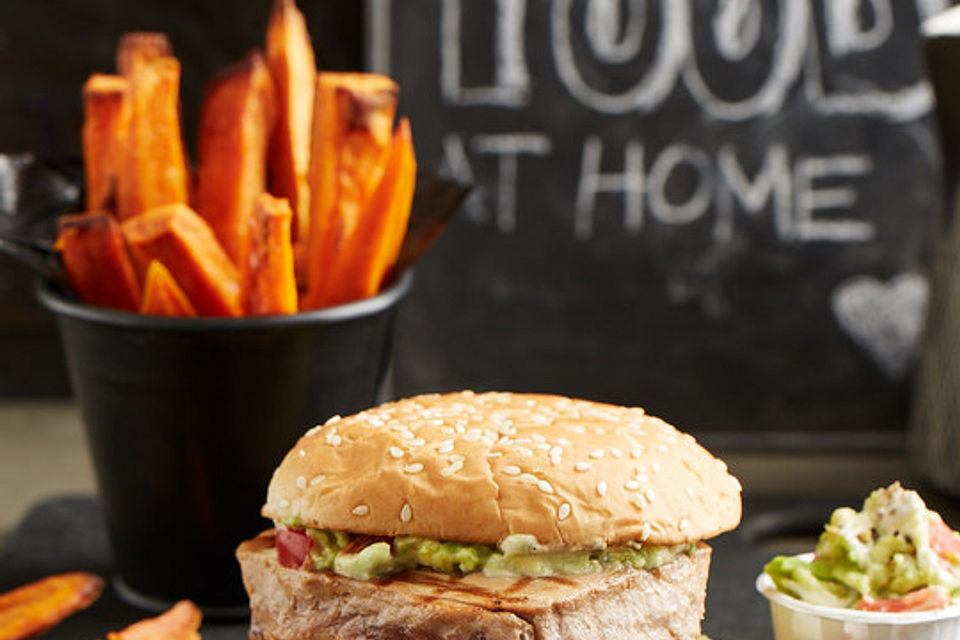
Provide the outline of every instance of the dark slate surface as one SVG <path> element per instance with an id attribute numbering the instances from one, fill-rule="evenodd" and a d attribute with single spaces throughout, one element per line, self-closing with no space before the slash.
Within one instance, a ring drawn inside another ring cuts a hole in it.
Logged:
<path id="1" fill-rule="evenodd" d="M 850 501 L 817 499 L 803 500 L 747 500 L 744 521 L 740 528 L 711 542 L 714 552 L 704 631 L 716 640 L 766 640 L 772 637 L 766 602 L 754 590 L 753 583 L 764 563 L 776 552 L 797 552 L 811 547 L 816 534 L 836 504 L 856 504 L 861 498 L 851 497 Z M 97 502 L 91 497 L 61 497 L 38 504 L 8 539 L 0 557 L 0 592 L 58 571 L 87 570 L 109 577 L 111 562 Z M 116 630 L 148 614 L 122 602 L 111 585 L 97 603 L 42 636 L 46 640 L 81 640 L 105 637 L 107 631 Z M 201 632 L 205 640 L 240 640 L 246 637 L 246 625 L 241 621 L 220 622 L 207 620 Z"/>

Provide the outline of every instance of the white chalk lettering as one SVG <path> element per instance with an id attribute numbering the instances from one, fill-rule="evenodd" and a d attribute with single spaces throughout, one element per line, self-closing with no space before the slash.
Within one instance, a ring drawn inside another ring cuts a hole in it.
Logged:
<path id="1" fill-rule="evenodd" d="M 530 94 L 530 82 L 524 47 L 524 24 L 527 4 L 525 0 L 496 0 L 496 15 L 494 41 L 493 46 L 483 52 L 491 51 L 494 55 L 494 83 L 488 86 L 462 87 L 462 0 L 445 0 L 441 2 L 440 75 L 442 96 L 449 104 L 464 105 L 488 105 L 517 108 L 528 105 Z"/>
<path id="2" fill-rule="evenodd" d="M 648 179 L 648 197 L 651 214 L 663 223 L 677 225 L 687 224 L 696 220 L 705 214 L 711 203 L 714 187 L 713 167 L 708 156 L 701 150 L 691 146 L 682 144 L 674 144 L 663 150 L 652 165 Z M 696 175 L 696 185 L 689 197 L 685 201 L 678 203 L 671 202 L 667 195 L 667 183 L 672 173 L 683 165 L 687 165 Z"/>
<path id="3" fill-rule="evenodd" d="M 733 236 L 734 214 L 734 199 L 741 205 L 747 214 L 754 215 L 761 213 L 772 198 L 776 233 L 781 240 L 791 239 L 792 221 L 792 185 L 788 152 L 783 144 L 775 144 L 767 149 L 762 166 L 752 181 L 747 176 L 738 159 L 733 147 L 727 144 L 719 149 L 717 162 L 720 177 L 716 200 L 716 224 L 714 228 L 714 239 L 718 242 L 729 242 Z"/>
<path id="4" fill-rule="evenodd" d="M 893 31 L 894 21 L 892 9 L 889 0 L 831 0 L 824 3 L 827 41 L 832 55 L 841 58 L 849 54 L 873 50 L 886 41 Z M 869 5 L 873 23 L 866 27 L 863 19 L 865 5 Z"/>
<path id="5" fill-rule="evenodd" d="M 620 114 L 635 111 L 651 112 L 671 93 L 686 55 L 688 40 L 690 13 L 688 3 L 675 0 L 661 0 L 660 5 L 661 32 L 655 57 L 642 79 L 629 89 L 621 93 L 610 93 L 589 85 L 581 72 L 577 56 L 574 51 L 571 15 L 573 0 L 553 0 L 551 11 L 551 41 L 557 74 L 566 89 L 582 104 L 601 113 Z M 604 20 L 612 20 L 617 14 L 608 13 Z"/>
<path id="6" fill-rule="evenodd" d="M 550 138 L 540 133 L 520 133 L 502 134 L 479 134 L 471 139 L 470 147 L 475 153 L 497 155 L 499 162 L 498 168 L 496 221 L 498 229 L 506 233 L 514 231 L 517 225 L 516 212 L 516 200 L 519 156 L 524 154 L 539 156 L 544 156 L 550 153 L 552 146 Z"/>
<path id="7" fill-rule="evenodd" d="M 912 121 L 928 113 L 932 106 L 932 94 L 925 79 L 919 79 L 913 84 L 889 90 L 876 88 L 876 83 L 864 77 L 856 90 L 828 92 L 824 85 L 822 56 L 816 38 L 811 38 L 808 49 L 806 67 L 804 75 L 804 93 L 817 112 L 823 115 L 870 115 L 896 122 Z M 886 33 L 883 38 L 862 34 L 873 32 L 877 25 L 861 33 L 859 25 L 859 0 L 837 0 L 837 7 L 828 10 L 827 18 L 833 21 L 828 27 L 828 48 L 832 54 L 837 47 L 845 55 L 877 49 L 887 42 L 893 30 L 893 25 L 879 33 Z M 920 21 L 949 6 L 947 0 L 917 0 L 916 5 Z M 875 5 L 882 0 L 872 0 Z M 833 0 L 827 5 L 833 7 Z"/>
<path id="8" fill-rule="evenodd" d="M 629 17 L 624 27 L 621 15 L 621 4 L 619 0 L 588 0 L 584 18 L 587 40 L 598 59 L 608 63 L 626 63 L 639 54 L 642 45 L 646 21 L 647 0 L 630 0 L 628 7 Z"/>
<path id="9" fill-rule="evenodd" d="M 865 176 L 872 171 L 873 163 L 871 157 L 860 154 L 839 154 L 841 155 L 800 157 L 795 163 L 796 213 L 795 232 L 797 239 L 804 241 L 851 242 L 861 242 L 871 240 L 875 234 L 875 227 L 871 222 L 846 219 L 816 219 L 816 211 L 850 208 L 857 203 L 857 191 L 849 186 L 817 187 L 815 181 L 832 178 Z"/>
<path id="10" fill-rule="evenodd" d="M 715 94 L 700 72 L 694 50 L 689 55 L 683 70 L 683 78 L 688 89 L 703 109 L 718 119 L 734 121 L 740 121 L 764 115 L 772 115 L 780 110 L 790 89 L 801 73 L 803 56 L 808 44 L 811 16 L 807 0 L 781 0 L 777 38 L 774 44 L 770 68 L 766 79 L 762 85 L 753 95 L 738 101 L 729 101 Z M 725 45 L 717 41 L 717 47 L 722 50 Z"/>
<path id="11" fill-rule="evenodd" d="M 628 140 L 625 146 L 623 168 L 623 172 L 601 172 L 601 165 L 603 150 L 603 143 L 599 136 L 589 135 L 584 141 L 581 159 L 581 166 L 575 201 L 574 218 L 574 236 L 580 240 L 589 240 L 594 234 L 594 214 L 597 195 L 602 192 L 624 193 L 623 225 L 626 231 L 632 235 L 639 233 L 643 222 L 643 199 L 644 183 L 643 144 L 637 140 Z"/>
<path id="12" fill-rule="evenodd" d="M 758 44 L 761 33 L 762 19 L 762 8 L 760 0 L 719 0 L 717 8 L 712 23 L 714 38 L 718 51 L 723 58 L 732 62 L 738 62 L 744 59 L 754 48 Z"/>

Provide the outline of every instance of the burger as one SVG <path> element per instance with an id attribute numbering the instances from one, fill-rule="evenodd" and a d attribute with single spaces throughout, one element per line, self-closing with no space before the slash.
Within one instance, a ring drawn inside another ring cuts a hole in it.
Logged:
<path id="1" fill-rule="evenodd" d="M 740 485 L 722 463 L 685 434 L 641 410 L 547 395 L 466 392 L 414 397 L 387 404 L 344 418 L 334 417 L 304 434 L 275 471 L 262 512 L 275 528 L 239 545 L 237 554 L 250 600 L 252 640 L 392 639 L 561 639 L 628 638 L 693 640 L 699 638 L 711 551 L 703 541 L 737 526 L 741 513 Z"/>

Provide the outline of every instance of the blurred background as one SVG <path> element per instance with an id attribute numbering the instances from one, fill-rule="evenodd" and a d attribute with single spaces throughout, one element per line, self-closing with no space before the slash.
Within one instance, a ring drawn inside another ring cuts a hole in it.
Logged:
<path id="1" fill-rule="evenodd" d="M 524 0 L 391 2 L 387 0 L 301 0 L 322 69 L 379 69 L 401 82 L 401 112 L 411 117 L 420 167 L 477 185 L 457 219 L 417 270 L 414 292 L 401 308 L 393 384 L 398 395 L 466 388 L 553 392 L 647 407 L 721 451 L 752 493 L 851 492 L 857 495 L 909 472 L 905 456 L 913 379 L 930 301 L 929 269 L 940 197 L 941 159 L 918 24 L 951 4 L 946 0 Z M 171 0 L 130 3 L 119 0 L 34 0 L 0 3 L 0 152 L 32 152 L 55 159 L 80 158 L 81 84 L 94 71 L 112 71 L 117 36 L 128 29 L 168 32 L 182 66 L 183 128 L 191 146 L 204 84 L 214 71 L 261 44 L 270 0 Z M 33 301 L 31 274 L 0 255 L 0 533 L 41 496 L 67 491 L 90 493 L 95 489 L 52 318 Z"/>

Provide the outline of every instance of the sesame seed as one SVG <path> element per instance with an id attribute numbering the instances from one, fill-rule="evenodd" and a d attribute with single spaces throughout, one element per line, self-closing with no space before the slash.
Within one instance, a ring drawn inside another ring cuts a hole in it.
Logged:
<path id="1" fill-rule="evenodd" d="M 336 433 L 330 432 L 326 438 L 326 442 L 332 446 L 337 447 L 342 443 L 342 437 Z"/>
<path id="2" fill-rule="evenodd" d="M 317 475 L 310 480 L 310 486 L 316 486 L 323 482 L 325 479 L 325 475 Z"/>
<path id="3" fill-rule="evenodd" d="M 402 458 L 405 454 L 403 450 L 400 447 L 394 446 L 389 447 L 389 452 L 392 457 L 398 459 Z"/>
<path id="4" fill-rule="evenodd" d="M 691 487 L 687 487 L 686 490 L 687 495 L 692 499 L 696 499 L 696 494 L 693 488 Z"/>
<path id="5" fill-rule="evenodd" d="M 667 453 L 669 449 L 666 445 L 662 444 L 657 447 L 658 451 L 662 452 L 663 453 Z"/>
<path id="6" fill-rule="evenodd" d="M 368 515 L 370 510 L 368 506 L 363 504 L 359 504 L 353 508 L 351 513 L 356 516 L 361 517 Z"/>
<path id="7" fill-rule="evenodd" d="M 549 455 L 552 457 L 558 457 L 562 456 L 563 452 L 563 448 L 559 446 L 553 446 L 550 450 Z"/>
<path id="8" fill-rule="evenodd" d="M 510 476 L 515 476 L 520 475 L 521 469 L 514 465 L 510 465 L 503 468 L 503 473 Z"/>
<path id="9" fill-rule="evenodd" d="M 651 503 L 655 501 L 656 494 L 653 488 L 647 488 L 644 494 L 647 500 Z"/>
<path id="10" fill-rule="evenodd" d="M 533 474 L 527 473 L 523 473 L 520 477 L 521 481 L 527 484 L 537 484 L 537 478 Z"/>
<path id="11" fill-rule="evenodd" d="M 312 436 L 322 430 L 323 426 L 324 425 L 317 425 L 307 431 L 305 435 L 308 436 Z"/>
<path id="12" fill-rule="evenodd" d="M 301 489 L 305 489 L 307 485 L 306 477 L 302 476 L 298 476 L 296 479 L 296 484 L 297 488 Z"/>
<path id="13" fill-rule="evenodd" d="M 629 491 L 634 491 L 640 488 L 640 483 L 634 480 L 630 480 L 625 483 L 625 488 Z"/>
<path id="14" fill-rule="evenodd" d="M 486 453 L 486 457 L 491 458 L 501 457 L 504 454 L 501 452 L 491 452 L 493 451 Z"/>
<path id="15" fill-rule="evenodd" d="M 449 466 L 441 470 L 441 475 L 448 476 L 453 474 L 459 471 L 463 468 L 463 460 L 454 460 Z"/>
<path id="16" fill-rule="evenodd" d="M 542 443 L 546 441 L 546 438 L 541 434 L 532 434 L 532 436 L 533 440 L 537 442 Z"/>
<path id="17" fill-rule="evenodd" d="M 340 415 L 332 415 L 325 423 L 325 425 L 331 425 L 335 424 L 341 420 L 342 419 Z"/>
<path id="18" fill-rule="evenodd" d="M 456 424 L 455 427 L 455 431 L 460 434 L 464 434 L 465 432 L 465 428 L 460 424 Z"/>
<path id="19" fill-rule="evenodd" d="M 533 451 L 527 447 L 521 446 L 516 446 L 516 451 L 521 455 L 525 457 L 529 457 L 533 455 Z"/>
<path id="20" fill-rule="evenodd" d="M 594 459 L 599 459 L 603 457 L 604 453 L 605 452 L 601 449 L 595 449 L 589 453 L 589 456 Z"/>
<path id="21" fill-rule="evenodd" d="M 639 459 L 642 455 L 643 453 L 643 449 L 641 448 L 636 448 L 631 451 L 631 457 L 635 459 Z"/>
<path id="22" fill-rule="evenodd" d="M 686 529 L 690 526 L 690 523 L 688 519 L 684 518 L 682 519 L 681 519 L 678 526 L 679 526 L 679 530 L 682 531 Z"/>
<path id="23" fill-rule="evenodd" d="M 280 507 L 282 508 L 286 508 L 290 506 L 290 504 L 289 500 L 285 499 L 281 499 L 279 503 Z"/>
<path id="24" fill-rule="evenodd" d="M 562 521 L 569 517 L 571 511 L 571 507 L 569 503 L 563 503 L 558 507 L 557 514 L 558 520 Z"/>
<path id="25" fill-rule="evenodd" d="M 418 461 L 413 463 L 409 464 L 404 467 L 404 472 L 411 474 L 419 473 L 424 470 L 424 465 Z"/>
<path id="26" fill-rule="evenodd" d="M 574 467 L 576 471 L 580 472 L 584 472 L 590 469 L 592 466 L 591 462 L 582 461 L 576 463 Z"/>
<path id="27" fill-rule="evenodd" d="M 651 527 L 649 523 L 644 523 L 641 528 L 641 540 L 645 541 L 650 537 L 652 532 Z"/>
<path id="28" fill-rule="evenodd" d="M 411 506 L 406 502 L 402 507 L 400 511 L 400 520 L 405 523 L 411 522 L 412 518 L 412 510 Z"/>
<path id="29" fill-rule="evenodd" d="M 547 481 L 542 479 L 537 481 L 537 485 L 540 490 L 545 493 L 549 494 L 553 494 L 554 490 L 551 484 Z"/>
<path id="30" fill-rule="evenodd" d="M 640 483 L 648 483 L 650 478 L 646 475 L 638 472 L 636 475 L 636 481 Z"/>
<path id="31" fill-rule="evenodd" d="M 415 447 L 420 447 L 425 445 L 426 441 L 422 438 L 417 438 L 407 443 L 408 446 Z"/>
<path id="32" fill-rule="evenodd" d="M 661 470 L 661 466 L 659 462 L 656 462 L 652 463 L 651 468 L 654 473 L 657 473 Z"/>
<path id="33" fill-rule="evenodd" d="M 604 496 L 607 491 L 607 486 L 606 482 L 601 480 L 597 485 L 597 492 L 600 496 Z"/>
<path id="34" fill-rule="evenodd" d="M 444 433 L 449 435 L 455 433 L 455 430 L 451 427 L 442 427 L 441 430 Z"/>
<path id="35" fill-rule="evenodd" d="M 610 452 L 613 457 L 618 459 L 622 458 L 623 453 L 622 452 L 619 448 L 611 448 Z"/>
<path id="36" fill-rule="evenodd" d="M 551 449 L 551 445 L 547 443 L 537 443 L 535 446 L 536 449 L 543 451 L 548 451 Z"/>
<path id="37" fill-rule="evenodd" d="M 572 446 L 572 442 L 567 439 L 563 438 L 558 438 L 557 441 L 558 444 L 564 446 Z"/>
<path id="38" fill-rule="evenodd" d="M 642 494 L 637 496 L 633 500 L 633 504 L 639 509 L 643 510 L 649 505 L 645 497 Z"/>
<path id="39" fill-rule="evenodd" d="M 411 440 L 415 438 L 414 434 L 409 431 L 405 431 L 400 434 L 400 437 L 403 439 Z"/>
<path id="40" fill-rule="evenodd" d="M 306 455 L 306 451 L 303 449 L 299 449 L 298 451 L 298 455 L 301 457 L 305 457 Z"/>

